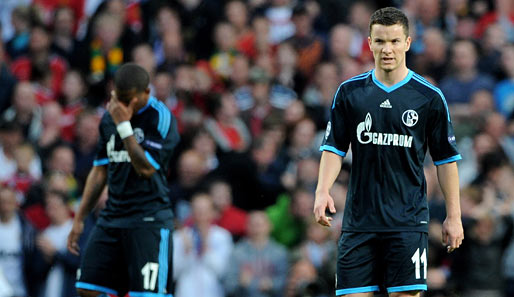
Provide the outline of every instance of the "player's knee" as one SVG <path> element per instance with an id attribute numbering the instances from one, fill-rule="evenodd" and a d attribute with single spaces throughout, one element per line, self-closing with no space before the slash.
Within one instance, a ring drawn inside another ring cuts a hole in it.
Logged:
<path id="1" fill-rule="evenodd" d="M 399 292 L 391 293 L 390 292 L 389 297 L 419 297 L 420 295 L 420 291 L 405 291 L 403 292 Z"/>
<path id="2" fill-rule="evenodd" d="M 100 292 L 88 290 L 78 288 L 77 291 L 78 295 L 81 297 L 101 297 L 108 296 L 105 294 Z"/>

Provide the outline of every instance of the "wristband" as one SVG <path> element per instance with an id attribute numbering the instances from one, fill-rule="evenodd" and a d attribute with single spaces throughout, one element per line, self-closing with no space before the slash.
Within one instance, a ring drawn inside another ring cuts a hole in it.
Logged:
<path id="1" fill-rule="evenodd" d="M 120 123 L 116 126 L 116 128 L 122 140 L 134 134 L 133 131 L 133 130 L 129 121 L 125 121 Z"/>

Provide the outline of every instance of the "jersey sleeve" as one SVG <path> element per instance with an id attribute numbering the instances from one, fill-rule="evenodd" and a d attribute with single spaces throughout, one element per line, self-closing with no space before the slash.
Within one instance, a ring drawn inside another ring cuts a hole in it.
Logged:
<path id="1" fill-rule="evenodd" d="M 344 91 L 342 85 L 338 89 L 334 97 L 334 100 L 331 108 L 329 120 L 326 127 L 325 136 L 319 151 L 329 151 L 339 155 L 345 157 L 350 144 L 350 133 L 347 109 L 347 103 L 345 99 Z"/>
<path id="2" fill-rule="evenodd" d="M 430 120 L 427 126 L 428 145 L 433 161 L 436 166 L 456 161 L 462 159 L 462 158 L 457 149 L 456 140 L 454 133 L 448 108 L 443 94 L 437 94 L 431 103 L 430 116 Z"/>
<path id="3" fill-rule="evenodd" d="M 167 165 L 169 162 L 174 148 L 179 140 L 178 128 L 175 119 L 169 110 L 165 107 L 159 109 L 159 114 L 154 129 L 154 133 L 150 133 L 141 144 L 145 152 L 145 155 L 150 164 L 157 170 L 160 170 L 163 166 L 167 171 Z"/>
<path id="4" fill-rule="evenodd" d="M 109 157 L 108 159 L 106 144 L 107 142 L 105 134 L 106 118 L 107 114 L 106 116 L 105 114 L 101 121 L 98 130 L 99 128 L 99 139 L 97 145 L 96 151 L 96 155 L 93 162 L 93 166 L 103 166 L 108 164 L 109 162 Z"/>

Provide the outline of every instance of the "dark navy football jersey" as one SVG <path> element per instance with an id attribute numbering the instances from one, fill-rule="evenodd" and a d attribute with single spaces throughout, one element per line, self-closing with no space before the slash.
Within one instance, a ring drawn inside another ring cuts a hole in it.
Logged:
<path id="1" fill-rule="evenodd" d="M 132 227 L 144 225 L 169 225 L 173 217 L 168 193 L 167 178 L 168 166 L 173 149 L 179 141 L 179 137 L 175 120 L 168 108 L 154 97 L 150 97 L 146 106 L 140 110 L 130 120 L 136 141 L 141 145 L 149 162 L 157 171 L 149 178 L 139 177 L 130 161 L 130 157 L 117 131 L 116 126 L 108 112 L 104 114 L 100 124 L 100 134 L 97 155 L 94 162 L 94 166 L 108 166 L 108 175 L 107 180 L 109 197 L 105 208 L 100 215 L 99 224 L 110 227 Z"/>
<path id="2" fill-rule="evenodd" d="M 423 78 L 410 70 L 406 78 L 393 86 L 388 87 L 377 80 L 373 70 L 343 82 L 336 92 L 321 151 L 329 151 L 344 157 L 350 145 L 352 152 L 352 169 L 343 222 L 343 230 L 361 232 L 414 231 L 428 232 L 429 215 L 426 194 L 426 184 L 423 168 L 424 159 L 428 148 L 436 166 L 460 160 L 461 156 L 458 152 L 448 109 L 444 96 L 440 90 L 432 85 Z"/>

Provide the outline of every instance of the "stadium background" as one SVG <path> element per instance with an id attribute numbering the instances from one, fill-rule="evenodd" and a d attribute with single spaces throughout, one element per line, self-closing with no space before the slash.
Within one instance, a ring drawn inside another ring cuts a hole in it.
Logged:
<path id="1" fill-rule="evenodd" d="M 463 247 L 449 256 L 440 243 L 441 223 L 444 218 L 444 203 L 432 163 L 428 155 L 425 170 L 431 214 L 427 296 L 514 296 L 514 249 L 511 245 L 514 190 L 514 3 L 510 0 L 392 0 L 388 1 L 288 0 L 253 0 L 241 1 L 205 0 L 1 0 L 0 5 L 1 32 L 0 61 L 0 233 L 11 227 L 3 219 L 15 211 L 22 219 L 22 237 L 14 240 L 23 247 L 23 254 L 10 255 L 5 249 L 8 238 L 0 238 L 0 272 L 0 287 L 16 295 L 47 296 L 74 296 L 72 288 L 78 261 L 64 250 L 73 211 L 80 200 L 81 190 L 93 160 L 98 135 L 97 127 L 112 85 L 112 75 L 123 62 L 134 61 L 150 72 L 152 94 L 165 103 L 177 118 L 182 140 L 174 153 L 169 181 L 177 224 L 175 244 L 181 247 L 175 256 L 176 296 L 334 296 L 335 244 L 338 237 L 351 160 L 351 152 L 333 189 L 337 211 L 332 229 L 324 229 L 313 222 L 312 211 L 319 159 L 318 146 L 323 135 L 334 93 L 341 82 L 374 67 L 367 43 L 369 17 L 376 8 L 392 5 L 402 9 L 410 19 L 413 42 L 406 61 L 409 67 L 443 90 L 449 106 L 462 159 L 459 163 L 462 211 L 466 237 Z M 28 287 L 2 287 L 2 280 L 24 275 Z M 205 234 L 194 231 L 213 222 L 217 224 Z M 25 266 L 8 266 L 14 259 L 24 259 Z M 98 211 L 86 223 L 91 227 Z M 270 232 L 273 244 L 266 244 Z M 97 210 L 105 202 L 105 192 Z"/>

